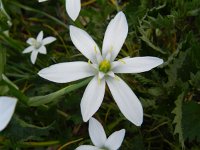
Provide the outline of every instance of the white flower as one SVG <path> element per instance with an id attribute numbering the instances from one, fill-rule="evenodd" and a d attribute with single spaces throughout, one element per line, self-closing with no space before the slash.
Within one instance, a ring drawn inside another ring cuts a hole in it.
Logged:
<path id="1" fill-rule="evenodd" d="M 0 96 L 0 132 L 6 127 L 11 119 L 15 109 L 17 101 L 17 99 L 15 98 L 4 96 Z"/>
<path id="2" fill-rule="evenodd" d="M 128 85 L 119 77 L 114 73 L 139 73 L 147 71 L 163 63 L 163 60 L 156 57 L 144 57 L 126 58 L 114 61 L 120 50 L 124 42 L 128 32 L 128 27 L 125 15 L 120 11 L 115 17 L 109 24 L 105 33 L 103 44 L 102 55 L 97 45 L 91 37 L 84 31 L 74 26 L 70 26 L 70 34 L 72 41 L 76 47 L 83 55 L 89 59 L 89 63 L 81 61 L 73 62 L 69 62 L 56 64 L 49 67 L 41 70 L 38 74 L 42 77 L 48 80 L 59 83 L 65 83 L 77 80 L 91 76 L 95 76 L 88 85 L 85 91 L 81 101 L 81 110 L 82 116 L 84 121 L 87 122 L 90 118 L 99 108 L 103 100 L 104 95 L 105 91 L 105 84 L 107 83 L 110 90 L 119 108 L 125 117 L 130 121 L 139 127 L 143 121 L 143 110 L 140 102 L 136 96 L 132 91 Z"/>
<path id="3" fill-rule="evenodd" d="M 70 18 L 74 21 L 76 20 L 80 12 L 81 8 L 81 0 L 66 0 L 66 10 Z"/>
<path id="4" fill-rule="evenodd" d="M 47 37 L 43 39 L 43 31 L 40 31 L 36 39 L 34 38 L 30 38 L 26 41 L 30 46 L 26 48 L 23 52 L 24 53 L 30 53 L 31 51 L 31 61 L 34 65 L 35 64 L 37 57 L 38 53 L 45 54 L 47 54 L 47 51 L 45 45 L 49 44 L 56 40 L 56 38 L 51 36 Z"/>
<path id="5" fill-rule="evenodd" d="M 89 134 L 92 141 L 92 143 L 96 146 L 86 145 L 82 145 L 75 149 L 76 150 L 118 150 L 121 145 L 125 135 L 125 129 L 120 129 L 122 130 L 117 131 L 112 134 L 107 138 L 104 130 L 102 125 L 94 118 L 91 118 L 89 121 Z"/>

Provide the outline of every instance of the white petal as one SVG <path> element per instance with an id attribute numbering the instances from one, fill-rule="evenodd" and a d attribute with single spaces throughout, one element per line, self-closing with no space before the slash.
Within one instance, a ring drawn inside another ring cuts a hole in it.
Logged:
<path id="1" fill-rule="evenodd" d="M 14 112 L 16 106 L 17 100 L 16 98 L 7 97 L 5 96 L 1 96 L 0 99 L 0 132 L 6 127 L 11 119 Z"/>
<path id="2" fill-rule="evenodd" d="M 116 57 L 121 49 L 122 46 L 125 41 L 126 38 L 128 33 L 128 26 L 126 18 L 123 12 L 119 12 L 115 17 L 116 18 L 112 19 L 107 28 L 105 34 L 104 38 L 102 51 L 104 59 L 110 50 L 111 52 L 111 61 L 113 61 Z"/>
<path id="3" fill-rule="evenodd" d="M 100 81 L 97 80 L 99 79 L 95 76 L 90 82 L 86 88 L 86 89 L 83 95 L 81 102 L 81 113 L 84 121 L 87 122 L 92 116 L 99 108 L 103 100 L 104 95 L 105 91 L 105 80 L 103 79 Z"/>
<path id="4" fill-rule="evenodd" d="M 115 77 L 115 73 L 114 75 L 113 71 L 109 71 L 107 74 L 108 76 L 109 74 L 109 76 L 114 78 Z"/>
<path id="5" fill-rule="evenodd" d="M 57 38 L 53 37 L 49 36 L 51 37 L 47 37 L 42 40 L 42 44 L 45 45 L 49 44 L 55 41 L 56 39 Z"/>
<path id="6" fill-rule="evenodd" d="M 105 144 L 107 138 L 104 130 L 102 125 L 94 118 L 92 117 L 89 121 L 89 134 L 92 141 L 95 146 L 99 147 L 103 147 Z"/>
<path id="7" fill-rule="evenodd" d="M 39 53 L 43 54 L 47 54 L 47 51 L 45 46 L 41 46 L 38 50 Z"/>
<path id="8" fill-rule="evenodd" d="M 68 14 L 73 21 L 75 21 L 78 16 L 81 9 L 81 0 L 66 0 L 66 10 Z"/>
<path id="9" fill-rule="evenodd" d="M 32 46 L 30 46 L 25 49 L 24 50 L 22 53 L 28 53 L 32 52 L 35 48 Z"/>
<path id="10" fill-rule="evenodd" d="M 43 38 L 43 31 L 40 31 L 36 39 L 38 42 L 42 42 Z"/>
<path id="11" fill-rule="evenodd" d="M 118 73 L 139 73 L 151 70 L 151 69 L 156 67 L 163 63 L 163 60 L 159 58 L 155 57 L 145 56 L 147 57 L 138 57 L 122 59 L 122 61 L 116 61 L 111 64 L 115 67 L 113 67 L 113 72 Z"/>
<path id="12" fill-rule="evenodd" d="M 27 43 L 30 45 L 34 45 L 33 44 L 36 39 L 34 38 L 28 38 L 26 42 Z"/>
<path id="13" fill-rule="evenodd" d="M 65 83 L 77 80 L 91 76 L 95 75 L 94 74 L 93 69 L 89 64 L 85 62 L 77 61 L 78 62 L 73 62 L 61 63 L 53 65 L 49 67 L 43 69 L 39 71 L 38 75 L 48 80 L 58 83 Z"/>
<path id="14" fill-rule="evenodd" d="M 88 145 L 82 145 L 77 148 L 74 150 L 99 150 L 99 148 L 94 146 Z"/>
<path id="15" fill-rule="evenodd" d="M 70 28 L 70 36 L 73 43 L 78 50 L 86 57 L 94 63 L 96 63 L 97 62 L 96 55 L 100 53 L 100 51 L 97 45 L 94 41 L 88 34 L 88 33 L 83 30 L 71 25 Z"/>
<path id="16" fill-rule="evenodd" d="M 143 110 L 142 106 L 140 102 L 136 96 L 132 91 L 128 85 L 120 78 L 119 77 L 115 78 L 108 77 L 107 81 L 106 79 L 109 88 L 120 110 L 125 117 L 134 124 L 138 126 L 139 126 L 142 124 L 143 120 Z"/>
<path id="17" fill-rule="evenodd" d="M 122 129 L 122 130 L 114 132 L 114 133 L 109 136 L 105 144 L 105 147 L 109 149 L 110 150 L 118 150 L 122 143 L 125 135 L 125 129 Z"/>
<path id="18" fill-rule="evenodd" d="M 38 52 L 39 51 L 35 50 L 33 52 L 32 50 L 31 57 L 31 61 L 34 65 L 35 63 L 37 58 Z"/>
<path id="19" fill-rule="evenodd" d="M 48 0 L 46 0 L 37 0 L 40 2 L 44 2 Z"/>

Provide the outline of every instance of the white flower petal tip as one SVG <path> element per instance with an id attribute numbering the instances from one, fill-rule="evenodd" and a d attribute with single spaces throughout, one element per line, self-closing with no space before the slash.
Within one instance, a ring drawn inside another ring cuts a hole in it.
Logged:
<path id="1" fill-rule="evenodd" d="M 77 148 L 74 150 L 100 150 L 98 147 L 89 145 L 82 145 Z"/>
<path id="2" fill-rule="evenodd" d="M 120 129 L 122 130 L 117 131 L 112 134 L 107 138 L 104 130 L 102 125 L 100 124 L 101 123 L 94 118 L 92 116 L 89 121 L 89 134 L 92 141 L 94 145 L 95 146 L 88 145 L 84 145 L 80 146 L 74 150 L 105 150 L 103 149 L 110 150 L 118 150 L 121 145 L 123 141 L 125 134 L 125 129 Z"/>
<path id="3" fill-rule="evenodd" d="M 147 56 L 143 57 L 138 57 L 122 59 L 118 61 L 113 62 L 113 72 L 118 73 L 140 73 L 148 71 L 162 64 L 163 63 L 163 59 L 158 58 L 156 57 Z"/>
<path id="4" fill-rule="evenodd" d="M 106 30 L 103 42 L 103 47 L 102 49 L 103 57 L 107 57 L 106 56 L 110 51 L 111 53 L 111 61 L 113 61 L 116 57 L 121 49 L 124 43 L 128 33 L 128 24 L 124 13 L 123 12 L 119 12 L 110 22 Z"/>
<path id="5" fill-rule="evenodd" d="M 95 146 L 99 147 L 103 147 L 105 143 L 107 138 L 104 130 L 102 125 L 94 118 L 90 118 L 89 123 L 89 134 L 92 141 Z"/>
<path id="6" fill-rule="evenodd" d="M 15 98 L 5 96 L 1 96 L 0 99 L 0 132 L 4 129 L 5 129 L 11 119 L 15 109 L 17 103 L 17 99 Z"/>
<path id="7" fill-rule="evenodd" d="M 49 0 L 38 0 L 38 2 L 44 2 Z"/>
<path id="8" fill-rule="evenodd" d="M 97 62 L 96 55 L 99 54 L 100 56 L 100 52 L 99 48 L 95 42 L 89 34 L 83 30 L 74 26 L 70 25 L 69 29 L 70 31 L 70 36 L 73 43 L 78 50 L 87 58 L 93 63 L 96 63 Z"/>
<path id="9" fill-rule="evenodd" d="M 95 75 L 94 74 L 93 69 L 88 63 L 84 62 L 80 62 L 76 61 L 78 62 L 59 63 L 43 69 L 38 72 L 38 75 L 43 78 L 48 80 L 51 81 L 58 83 L 65 83 L 77 80 L 91 76 Z"/>
<path id="10" fill-rule="evenodd" d="M 43 39 L 42 44 L 45 45 L 49 44 L 55 41 L 57 39 L 55 37 L 49 36 L 51 37 L 47 37 Z"/>
<path id="11" fill-rule="evenodd" d="M 87 122 L 99 108 L 100 107 L 103 100 L 103 99 L 105 92 L 105 81 L 103 78 L 99 83 L 98 77 L 94 77 L 90 82 L 86 88 L 86 89 L 83 95 L 80 106 L 81 106 L 81 112 L 83 119 L 84 122 Z"/>
<path id="12" fill-rule="evenodd" d="M 66 0 L 66 10 L 70 18 L 74 21 L 76 20 L 80 12 L 81 8 L 81 0 Z"/>
<path id="13" fill-rule="evenodd" d="M 44 34 L 43 31 L 40 31 L 37 37 L 36 38 L 37 42 L 41 42 L 43 38 Z"/>
<path id="14" fill-rule="evenodd" d="M 124 139 L 125 133 L 125 129 L 121 129 L 121 130 L 115 132 L 109 136 L 105 144 L 105 147 L 111 150 L 118 150 L 120 147 Z"/>
<path id="15" fill-rule="evenodd" d="M 130 121 L 137 126 L 141 126 L 141 125 L 143 121 L 143 109 L 141 104 L 137 97 L 130 88 L 121 78 L 117 77 L 117 79 L 109 77 L 106 81 L 107 81 L 107 83 L 112 95 L 118 106 L 123 115 Z"/>

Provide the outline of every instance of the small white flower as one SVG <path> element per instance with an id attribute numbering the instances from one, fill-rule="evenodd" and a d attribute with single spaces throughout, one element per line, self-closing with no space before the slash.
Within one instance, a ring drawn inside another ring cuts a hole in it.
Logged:
<path id="1" fill-rule="evenodd" d="M 81 0 L 66 0 L 66 10 L 70 18 L 74 21 L 76 20 L 80 12 L 81 8 Z"/>
<path id="2" fill-rule="evenodd" d="M 30 38 L 26 41 L 30 46 L 26 48 L 23 52 L 24 53 L 30 53 L 31 51 L 31 61 L 34 65 L 35 64 L 37 57 L 38 53 L 45 54 L 47 54 L 47 51 L 45 45 L 49 44 L 56 40 L 56 38 L 51 36 L 47 37 L 43 39 L 43 31 L 40 31 L 36 39 L 34 38 Z"/>
<path id="3" fill-rule="evenodd" d="M 143 121 L 143 109 L 140 102 L 137 97 L 132 91 L 128 85 L 119 77 L 114 73 L 139 73 L 151 70 L 153 68 L 163 63 L 162 59 L 155 57 L 144 57 L 126 58 L 114 61 L 120 50 L 126 38 L 128 31 L 128 26 L 126 18 L 123 12 L 119 12 L 111 21 L 108 26 L 106 31 L 103 43 L 102 55 L 97 45 L 91 37 L 84 31 L 74 26 L 70 26 L 70 34 L 72 41 L 76 47 L 83 55 L 89 59 L 89 63 L 81 61 L 73 62 L 61 63 L 53 65 L 40 71 L 38 74 L 42 77 L 48 80 L 59 83 L 65 83 L 77 80 L 91 76 L 95 76 L 88 85 L 85 91 L 81 101 L 81 110 L 82 116 L 84 121 L 87 122 L 91 117 L 99 108 L 103 100 L 104 95 L 105 91 L 105 84 L 107 83 L 110 90 L 119 108 L 125 117 L 130 121 L 139 127 Z"/>
<path id="4" fill-rule="evenodd" d="M 92 141 L 92 143 L 96 146 L 86 145 L 82 145 L 75 149 L 76 150 L 118 150 L 121 145 L 125 135 L 125 129 L 120 129 L 122 130 L 117 131 L 112 134 L 107 138 L 104 130 L 102 125 L 94 118 L 91 118 L 89 121 L 89 134 Z"/>
<path id="5" fill-rule="evenodd" d="M 15 98 L 5 96 L 1 96 L 0 99 L 0 132 L 6 127 L 11 119 L 15 109 L 17 103 L 17 99 Z"/>

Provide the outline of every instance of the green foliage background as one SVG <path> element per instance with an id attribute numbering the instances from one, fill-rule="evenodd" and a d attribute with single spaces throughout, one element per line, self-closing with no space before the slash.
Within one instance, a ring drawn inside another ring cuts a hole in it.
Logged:
<path id="1" fill-rule="evenodd" d="M 121 75 L 140 99 L 144 109 L 144 121 L 141 127 L 137 127 L 124 118 L 115 103 L 108 89 L 107 88 L 103 103 L 95 116 L 103 125 L 108 135 L 117 130 L 125 127 L 126 133 L 125 139 L 121 147 L 122 150 L 178 150 L 182 149 L 191 150 L 200 150 L 200 103 L 200 0 L 117 0 L 82 0 L 82 9 L 79 17 L 75 23 L 68 17 L 66 13 L 64 0 L 49 0 L 48 2 L 40 3 L 36 0 L 3 0 L 4 5 L 7 12 L 11 16 L 12 27 L 5 23 L 5 17 L 0 14 L 0 95 L 8 95 L 16 97 L 19 99 L 14 116 L 6 129 L 0 133 L 0 149 L 5 150 L 22 150 L 26 149 L 35 150 L 53 149 L 65 150 L 73 150 L 81 144 L 91 144 L 87 129 L 89 124 L 82 122 L 80 110 L 80 101 L 86 85 L 90 79 L 64 84 L 58 84 L 50 82 L 39 77 L 36 73 L 41 69 L 56 63 L 79 60 L 86 60 L 75 48 L 70 40 L 68 26 L 71 24 L 78 26 L 88 32 L 101 47 L 105 30 L 110 20 L 114 17 L 117 12 L 121 10 L 126 14 L 129 26 L 129 33 L 125 43 L 118 57 L 121 58 L 128 56 L 155 56 L 164 59 L 165 63 L 149 72 L 138 74 Z M 30 37 L 35 37 L 42 29 L 44 32 L 45 36 L 55 36 L 57 41 L 47 46 L 48 50 L 48 55 L 39 55 L 36 64 L 32 65 L 30 61 L 30 55 L 21 53 L 27 47 L 26 40 Z M 5 36 L 2 31 L 9 29 L 9 37 Z"/>

